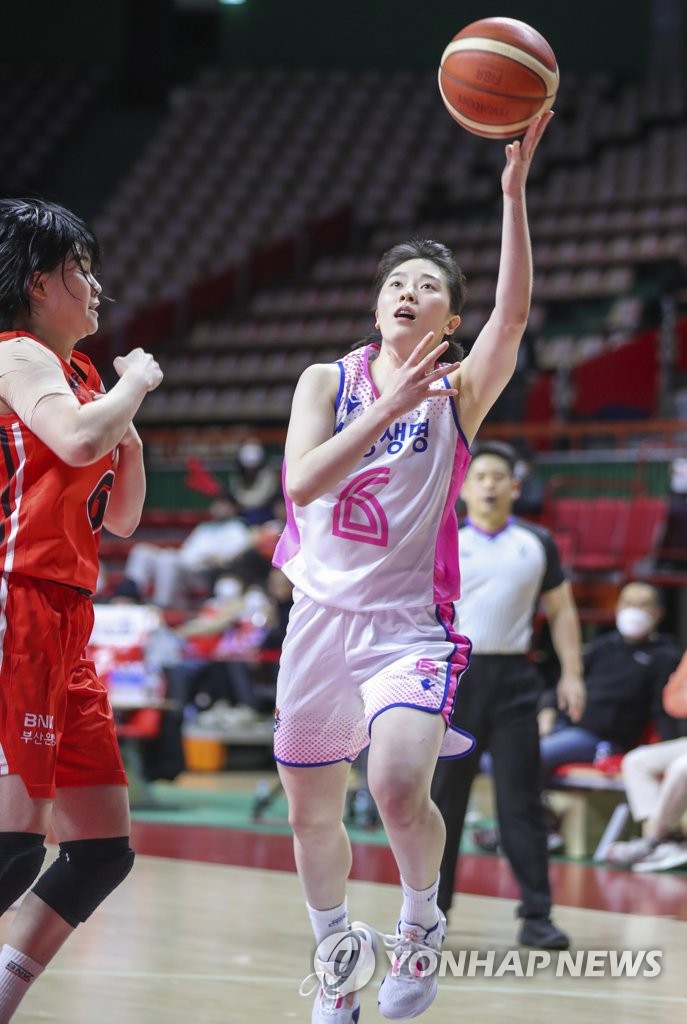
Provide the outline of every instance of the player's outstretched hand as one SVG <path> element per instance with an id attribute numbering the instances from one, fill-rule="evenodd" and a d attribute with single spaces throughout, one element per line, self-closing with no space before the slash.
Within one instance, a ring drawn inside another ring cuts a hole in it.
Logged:
<path id="1" fill-rule="evenodd" d="M 135 373 L 143 380 L 147 391 L 151 391 L 158 387 L 163 378 L 162 370 L 152 355 L 139 348 L 135 348 L 125 355 L 116 357 L 113 364 L 115 370 L 120 378 L 129 373 Z"/>
<path id="2" fill-rule="evenodd" d="M 529 126 L 522 140 L 517 140 L 505 146 L 506 162 L 501 181 L 504 194 L 515 198 L 521 194 L 526 182 L 533 155 L 548 125 L 553 117 L 553 110 L 535 118 Z"/>
<path id="3" fill-rule="evenodd" d="M 400 363 L 390 374 L 385 383 L 381 393 L 382 399 L 389 408 L 394 417 L 402 415 L 417 407 L 426 397 L 451 396 L 457 395 L 457 390 L 452 388 L 432 388 L 431 385 L 459 367 L 458 362 L 436 368 L 435 365 L 448 346 L 448 342 L 444 340 L 436 346 L 427 351 L 427 347 L 435 336 L 431 331 L 419 343 L 405 362 Z"/>

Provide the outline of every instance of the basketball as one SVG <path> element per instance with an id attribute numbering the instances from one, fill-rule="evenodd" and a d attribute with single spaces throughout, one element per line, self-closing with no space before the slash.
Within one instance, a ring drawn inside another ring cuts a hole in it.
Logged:
<path id="1" fill-rule="evenodd" d="M 559 74 L 555 53 L 541 34 L 526 23 L 506 17 L 490 17 L 473 22 L 456 34 L 443 52 L 438 73 L 439 87 L 443 101 L 450 115 L 463 127 L 473 134 L 490 138 L 506 138 L 522 134 L 535 117 L 548 111 L 552 107 L 559 83 Z"/>

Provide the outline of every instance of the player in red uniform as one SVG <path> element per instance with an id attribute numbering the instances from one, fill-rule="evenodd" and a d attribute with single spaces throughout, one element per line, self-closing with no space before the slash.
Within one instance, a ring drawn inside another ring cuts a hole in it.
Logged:
<path id="1" fill-rule="evenodd" d="M 98 576 L 98 545 L 101 527 L 128 537 L 139 523 L 145 492 L 142 444 L 131 421 L 147 392 L 157 387 L 163 376 L 154 358 L 138 348 L 114 361 L 119 380 L 107 395 L 90 360 L 73 346 L 97 330 L 100 286 L 95 278 L 99 245 L 87 225 L 63 207 L 38 200 L 0 200 L 0 914 L 9 907 L 33 884 L 43 864 L 47 826 L 52 825 L 61 853 L 22 900 L 0 955 L 0 1024 L 8 1022 L 29 987 L 71 933 L 127 875 L 132 865 L 127 784 L 105 688 L 83 654 L 93 623 L 92 593 Z"/>

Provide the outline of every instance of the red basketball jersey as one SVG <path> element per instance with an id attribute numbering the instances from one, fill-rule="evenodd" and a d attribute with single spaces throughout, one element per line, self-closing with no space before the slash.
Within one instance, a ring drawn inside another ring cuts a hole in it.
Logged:
<path id="1" fill-rule="evenodd" d="M 73 467 L 67 465 L 29 429 L 15 413 L 0 413 L 0 525 L 0 572 L 16 572 L 81 588 L 93 593 L 98 577 L 98 551 L 101 529 L 114 477 L 114 450 L 89 466 Z M 68 384 L 80 404 L 93 401 L 93 393 L 103 391 L 101 379 L 87 356 L 75 350 L 69 364 L 56 355 Z M 0 332 L 0 343 L 19 337 L 32 337 L 24 331 Z"/>

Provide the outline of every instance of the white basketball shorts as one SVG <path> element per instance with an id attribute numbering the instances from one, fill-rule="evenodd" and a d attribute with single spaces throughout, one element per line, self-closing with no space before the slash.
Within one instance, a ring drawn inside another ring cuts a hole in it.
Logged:
<path id="1" fill-rule="evenodd" d="M 372 721 L 388 708 L 403 706 L 441 715 L 448 727 L 439 757 L 452 758 L 467 754 L 474 746 L 474 737 L 449 724 L 459 678 L 469 663 L 470 642 L 455 631 L 453 604 L 418 609 L 363 612 L 342 611 L 316 604 L 299 591 L 294 591 L 294 602 L 282 651 L 277 685 L 274 746 L 276 761 L 291 766 L 319 766 L 346 760 L 352 762 L 368 744 Z"/>

